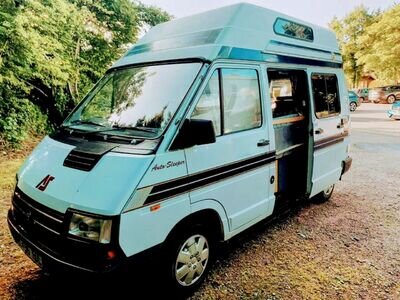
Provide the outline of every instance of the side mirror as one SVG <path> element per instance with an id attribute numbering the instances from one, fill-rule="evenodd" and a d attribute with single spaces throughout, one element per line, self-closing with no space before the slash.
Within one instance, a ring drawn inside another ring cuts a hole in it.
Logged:
<path id="1" fill-rule="evenodd" d="M 174 141 L 171 147 L 172 150 L 189 148 L 195 145 L 211 144 L 215 142 L 216 138 L 213 124 L 211 120 L 193 119 L 185 119 L 184 123 Z"/>

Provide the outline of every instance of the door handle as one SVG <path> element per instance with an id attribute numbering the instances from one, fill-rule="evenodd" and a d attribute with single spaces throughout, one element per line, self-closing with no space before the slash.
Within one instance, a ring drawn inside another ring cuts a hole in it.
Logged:
<path id="1" fill-rule="evenodd" d="M 339 124 L 337 126 L 338 129 L 344 128 L 345 120 L 346 119 L 341 119 Z"/>
<path id="2" fill-rule="evenodd" d="M 315 134 L 321 134 L 325 131 L 321 128 L 319 128 L 315 130 Z"/>
<path id="3" fill-rule="evenodd" d="M 261 139 L 263 140 L 258 141 L 257 145 L 258 147 L 267 146 L 270 144 L 270 141 L 265 139 Z"/>

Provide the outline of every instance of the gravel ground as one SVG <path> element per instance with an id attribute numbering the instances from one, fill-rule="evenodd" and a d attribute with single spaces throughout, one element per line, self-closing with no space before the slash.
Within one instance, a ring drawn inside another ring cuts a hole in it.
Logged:
<path id="1" fill-rule="evenodd" d="M 200 290 L 193 295 L 193 299 L 400 299 L 400 240 L 398 230 L 400 223 L 400 189 L 397 181 L 400 175 L 400 121 L 391 121 L 384 115 L 389 105 L 373 104 L 363 104 L 352 116 L 352 129 L 351 133 L 353 165 L 350 171 L 336 187 L 332 199 L 323 205 L 304 204 L 285 217 L 271 224 L 261 224 L 235 238 L 224 246 L 211 272 Z M 21 162 L 21 154 L 13 156 L 7 155 L 0 157 L 0 169 L 3 176 L 0 183 L 0 299 L 9 299 L 100 298 L 128 298 L 124 293 L 130 293 L 133 298 L 141 299 L 140 293 L 146 293 L 146 298 L 167 296 L 159 286 L 154 287 L 151 276 L 157 276 L 157 269 L 148 271 L 146 276 L 135 276 L 109 280 L 49 277 L 41 273 L 22 253 L 10 238 L 5 219 L 12 188 L 15 170 Z"/>

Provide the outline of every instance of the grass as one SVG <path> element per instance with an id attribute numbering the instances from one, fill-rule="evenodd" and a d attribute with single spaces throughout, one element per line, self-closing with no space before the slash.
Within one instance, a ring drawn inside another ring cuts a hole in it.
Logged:
<path id="1" fill-rule="evenodd" d="M 23 162 L 23 158 L 15 158 L 13 159 L 9 159 L 1 161 L 0 162 L 0 174 L 1 172 L 0 181 L 0 192 L 1 194 L 11 191 L 15 184 L 15 175 L 17 171 Z"/>

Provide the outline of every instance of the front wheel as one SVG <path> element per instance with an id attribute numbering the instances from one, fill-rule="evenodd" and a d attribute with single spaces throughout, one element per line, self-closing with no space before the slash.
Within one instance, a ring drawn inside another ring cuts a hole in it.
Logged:
<path id="1" fill-rule="evenodd" d="M 323 203 L 327 201 L 331 198 L 331 197 L 333 193 L 335 184 L 334 186 L 334 184 L 328 187 L 324 190 L 315 196 L 313 200 L 317 203 Z"/>
<path id="2" fill-rule="evenodd" d="M 353 112 L 356 110 L 357 106 L 358 105 L 354 102 L 351 102 L 350 105 L 350 111 Z"/>
<path id="3" fill-rule="evenodd" d="M 388 104 L 392 104 L 396 101 L 396 97 L 393 95 L 391 95 L 387 97 L 387 100 Z"/>
<path id="4" fill-rule="evenodd" d="M 210 265 L 210 251 L 213 244 L 206 230 L 200 228 L 193 228 L 183 233 L 176 235 L 171 242 L 170 245 L 169 257 L 167 258 L 169 266 L 169 280 L 172 284 L 172 286 L 177 293 L 185 295 L 191 293 L 199 287 L 205 277 Z"/>

